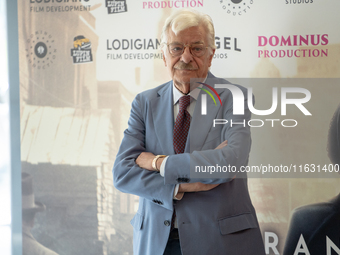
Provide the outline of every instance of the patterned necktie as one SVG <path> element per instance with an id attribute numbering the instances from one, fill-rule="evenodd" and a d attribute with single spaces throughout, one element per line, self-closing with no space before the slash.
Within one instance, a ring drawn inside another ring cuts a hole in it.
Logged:
<path id="1" fill-rule="evenodd" d="M 191 117 L 188 111 L 186 110 L 189 105 L 191 100 L 191 96 L 188 95 L 180 97 L 179 102 L 179 111 L 175 121 L 174 130 L 173 142 L 175 153 L 178 154 L 184 153 L 184 151 L 190 126 Z M 176 216 L 176 212 L 174 207 L 174 210 L 171 223 L 171 230 L 174 229 L 174 224 Z"/>
<path id="2" fill-rule="evenodd" d="M 173 137 L 173 143 L 176 154 L 179 154 L 184 152 L 185 146 L 187 139 L 188 133 L 190 126 L 191 117 L 188 111 L 186 110 L 190 103 L 191 99 L 192 98 L 188 95 L 180 97 L 179 102 L 179 111 L 175 121 Z"/>

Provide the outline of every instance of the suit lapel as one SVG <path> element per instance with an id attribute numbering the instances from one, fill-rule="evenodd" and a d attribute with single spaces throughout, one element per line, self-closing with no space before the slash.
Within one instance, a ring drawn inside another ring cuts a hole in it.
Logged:
<path id="1" fill-rule="evenodd" d="M 207 136 L 213 127 L 213 121 L 216 117 L 219 110 L 220 110 L 221 106 L 214 93 L 213 94 L 216 100 L 217 104 L 216 106 L 208 94 L 207 97 L 207 115 L 201 115 L 202 96 L 202 92 L 204 93 L 206 92 L 201 91 L 197 99 L 196 104 L 192 118 L 190 127 L 189 134 L 185 150 L 187 152 L 191 152 L 195 150 L 200 151 L 204 144 Z M 210 72 L 208 76 L 206 83 L 215 88 L 215 84 L 219 81 L 214 82 L 215 78 Z M 220 96 L 226 90 L 222 89 L 215 89 Z"/>
<path id="2" fill-rule="evenodd" d="M 158 91 L 158 95 L 151 102 L 152 113 L 156 136 L 161 146 L 163 153 L 167 155 L 171 155 L 175 154 L 173 146 L 173 130 L 174 124 L 173 101 L 173 87 L 171 82 L 169 82 Z M 191 152 L 195 150 L 201 150 L 205 142 L 207 136 L 213 124 L 213 120 L 216 118 L 217 114 L 221 107 L 221 105 L 215 97 L 217 103 L 216 107 L 211 97 L 207 96 L 207 115 L 201 115 L 201 106 L 202 102 L 201 91 L 197 99 L 189 130 L 188 138 L 186 143 L 185 152 Z M 215 83 L 219 81 L 210 73 L 209 73 L 207 81 L 211 86 L 215 87 Z M 223 89 L 216 89 L 217 93 L 221 96 L 225 90 Z"/>
<path id="3" fill-rule="evenodd" d="M 162 150 L 165 155 L 171 155 L 175 154 L 173 146 L 173 130 L 174 124 L 173 101 L 172 86 L 171 82 L 169 82 L 158 91 L 158 96 L 151 101 L 151 105 L 154 125 L 157 138 L 161 146 Z"/>

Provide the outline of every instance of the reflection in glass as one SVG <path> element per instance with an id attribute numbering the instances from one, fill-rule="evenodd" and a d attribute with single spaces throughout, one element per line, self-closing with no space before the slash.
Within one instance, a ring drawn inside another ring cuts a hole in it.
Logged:
<path id="1" fill-rule="evenodd" d="M 1 203 L 0 218 L 0 254 L 11 254 L 11 205 L 10 182 L 10 143 L 9 116 L 8 83 L 8 68 L 7 63 L 8 59 L 7 50 L 7 41 L 6 7 L 6 1 L 0 1 L 0 39 L 0 56 L 0 69 L 2 72 L 0 76 L 0 156 L 0 199 Z"/>

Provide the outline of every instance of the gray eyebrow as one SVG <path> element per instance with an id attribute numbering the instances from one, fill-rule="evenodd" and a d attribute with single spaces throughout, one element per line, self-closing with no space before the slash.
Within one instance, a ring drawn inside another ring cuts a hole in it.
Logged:
<path id="1" fill-rule="evenodd" d="M 196 44 L 204 44 L 204 42 L 202 41 L 197 41 L 192 43 L 189 45 Z M 184 43 L 179 42 L 175 41 L 170 43 L 173 44 L 183 44 L 184 46 Z"/>

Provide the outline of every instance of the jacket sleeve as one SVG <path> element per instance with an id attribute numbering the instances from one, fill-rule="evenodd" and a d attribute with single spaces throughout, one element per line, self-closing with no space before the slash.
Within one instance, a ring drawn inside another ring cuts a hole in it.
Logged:
<path id="1" fill-rule="evenodd" d="M 250 151 L 251 143 L 250 126 L 247 124 L 251 117 L 251 114 L 248 108 L 247 93 L 243 87 L 244 101 L 244 115 L 233 115 L 233 101 L 230 93 L 224 102 L 225 106 L 220 110 L 222 111 L 219 117 L 229 121 L 220 130 L 219 137 L 213 142 L 210 141 L 205 143 L 201 150 L 177 155 L 170 155 L 165 166 L 165 183 L 170 184 L 177 184 L 182 182 L 186 182 L 190 183 L 195 182 L 200 182 L 210 184 L 217 184 L 231 181 L 235 176 L 238 178 L 246 178 L 246 173 L 240 172 L 240 167 L 248 164 L 249 153 Z M 224 172 L 216 177 L 212 174 L 205 173 L 201 175 L 200 174 L 195 174 L 195 178 L 190 178 L 195 172 L 196 167 L 202 167 L 217 166 L 235 167 L 236 172 L 232 172 L 230 171 Z M 218 144 L 226 140 L 228 141 L 228 145 L 221 149 L 215 150 Z M 191 134 L 190 139 L 196 139 Z"/>
<path id="2" fill-rule="evenodd" d="M 139 101 L 140 95 L 138 94 L 133 102 L 127 129 L 124 132 L 124 136 L 117 154 L 113 169 L 113 176 L 114 186 L 119 190 L 123 192 L 133 194 L 150 200 L 170 210 L 173 210 L 173 194 L 175 185 L 171 184 L 165 184 L 164 179 L 158 172 L 150 171 L 141 168 L 134 162 L 139 155 L 139 154 L 145 151 L 145 125 L 141 108 L 140 99 Z"/>

